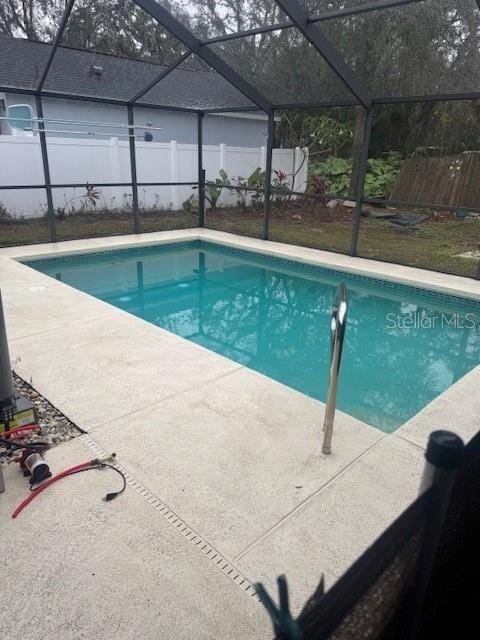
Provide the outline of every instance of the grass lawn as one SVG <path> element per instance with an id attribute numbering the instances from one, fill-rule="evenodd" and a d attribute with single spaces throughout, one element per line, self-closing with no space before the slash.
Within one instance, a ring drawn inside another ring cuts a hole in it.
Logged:
<path id="1" fill-rule="evenodd" d="M 475 277 L 479 260 L 454 257 L 461 253 L 480 250 L 480 220 L 430 219 L 413 230 L 398 229 L 383 219 L 362 218 L 358 247 L 359 256 L 471 277 Z M 270 239 L 277 241 L 344 253 L 348 253 L 350 248 L 353 216 L 351 210 L 338 207 L 333 210 L 322 207 L 313 212 L 297 207 L 287 211 L 272 210 L 270 222 Z M 133 218 L 126 213 L 95 212 L 74 214 L 56 222 L 58 239 L 63 240 L 133 233 Z M 206 226 L 210 228 L 255 237 L 262 237 L 263 213 L 233 209 L 224 209 L 214 213 L 207 211 Z M 12 221 L 0 222 L 0 247 L 49 241 L 48 223 L 43 217 L 24 221 Z M 196 214 L 181 212 L 141 212 L 141 228 L 143 232 L 196 227 L 198 219 Z"/>
<path id="2" fill-rule="evenodd" d="M 479 260 L 454 257 L 461 253 L 480 250 L 480 220 L 467 220 L 441 219 L 425 222 L 413 230 L 395 227 L 384 219 L 362 218 L 357 251 L 359 256 L 465 276 L 474 278 L 479 264 Z M 321 220 L 322 216 L 303 213 L 291 214 L 273 212 L 270 219 L 269 236 L 271 240 L 344 253 L 349 253 L 351 244 L 352 228 L 352 212 L 347 210 L 341 210 L 338 222 L 330 211 L 327 220 Z M 219 213 L 207 215 L 207 227 L 250 236 L 261 237 L 262 225 L 262 214 Z"/>
<path id="3" fill-rule="evenodd" d="M 426 222 L 413 231 L 398 229 L 384 220 L 362 219 L 357 252 L 359 256 L 460 275 L 471 277 L 475 277 L 479 264 L 479 259 L 458 258 L 458 254 L 474 251 L 480 251 L 480 221 L 472 219 L 464 221 L 452 220 L 445 220 L 430 222 Z"/>
<path id="4" fill-rule="evenodd" d="M 99 213 L 94 212 L 85 214 L 80 213 L 67 216 L 64 220 L 56 220 L 57 240 L 67 240 L 115 235 L 123 235 L 133 233 L 133 217 L 128 213 Z M 44 217 L 28 219 L 17 222 L 0 223 L 0 247 L 49 242 L 50 240 L 48 221 Z M 198 226 L 198 216 L 181 212 L 141 213 L 140 220 L 142 232 L 149 232 L 185 228 Z"/>

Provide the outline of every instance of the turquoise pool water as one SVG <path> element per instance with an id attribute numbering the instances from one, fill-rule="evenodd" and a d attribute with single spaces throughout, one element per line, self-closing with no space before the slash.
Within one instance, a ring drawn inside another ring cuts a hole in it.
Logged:
<path id="1" fill-rule="evenodd" d="M 480 303 L 450 296 L 230 248 L 201 241 L 31 261 L 26 264 L 72 286 L 318 399 L 325 400 L 329 366 L 329 318 L 338 282 L 346 282 L 349 296 L 349 312 L 339 389 L 338 405 L 340 409 L 386 432 L 393 431 L 480 362 Z"/>

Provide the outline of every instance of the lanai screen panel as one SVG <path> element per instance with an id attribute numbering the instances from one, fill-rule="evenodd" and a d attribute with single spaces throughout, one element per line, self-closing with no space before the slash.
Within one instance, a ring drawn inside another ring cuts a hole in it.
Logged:
<path id="1" fill-rule="evenodd" d="M 52 49 L 52 45 L 46 42 L 32 41 L 18 39 L 3 35 L 0 35 L 0 86 L 5 88 L 35 90 L 41 78 L 42 71 L 46 64 Z"/>
<path id="2" fill-rule="evenodd" d="M 251 29 L 273 26 L 279 23 L 288 21 L 287 16 L 273 0 L 249 0 L 237 2 L 232 2 L 228 0 L 219 0 L 215 2 L 199 2 L 195 0 L 157 0 L 159 4 L 170 12 L 182 24 L 193 31 L 196 37 L 202 40 L 235 33 Z"/>
<path id="3" fill-rule="evenodd" d="M 247 98 L 224 78 L 200 59 L 192 55 L 164 78 L 142 97 L 141 101 L 147 104 L 204 111 L 219 109 L 256 109 L 256 105 Z"/>
<path id="4" fill-rule="evenodd" d="M 318 29 L 327 37 L 372 97 L 377 99 L 468 94 L 480 92 L 480 12 L 476 0 L 407 0 L 400 6 L 371 10 L 372 0 L 300 0 L 300 5 L 306 10 Z M 76 0 L 43 89 L 47 92 L 128 102 L 186 52 L 185 46 L 132 0 L 126 0 L 113 12 L 111 3 L 96 0 L 92 11 L 92 0 Z M 205 45 L 214 51 L 243 78 L 277 106 L 356 102 L 353 95 L 320 54 L 295 27 L 288 27 Z M 162 1 L 158 3 L 168 10 L 200 40 L 232 36 L 245 30 L 271 28 L 291 22 L 274 0 L 211 3 L 187 0 Z M 164 90 L 152 89 L 146 102 L 153 105 L 190 109 L 251 108 L 251 103 L 236 89 L 226 90 L 227 78 L 221 80 L 215 71 L 203 65 L 200 81 L 190 82 L 190 60 L 165 79 L 170 84 Z M 36 36 L 44 42 L 22 40 L 0 35 L 0 87 L 36 91 L 48 60 L 59 21 L 58 16 Z M 340 17 L 331 17 L 341 11 L 353 14 Z M 355 12 L 362 7 L 369 10 L 363 13 Z M 178 95 L 178 104 L 172 104 Z"/>
<path id="5" fill-rule="evenodd" d="M 124 1 L 118 10 L 113 11 L 110 3 L 95 0 L 93 8 L 91 0 L 76 0 L 60 45 L 57 51 L 43 89 L 50 92 L 123 101 L 129 101 L 158 76 L 185 52 L 185 47 L 131 0 Z"/>
<path id="6" fill-rule="evenodd" d="M 300 0 L 301 4 L 311 17 L 320 17 L 331 12 L 337 11 L 358 9 L 375 4 L 381 4 L 383 0 Z M 404 3 L 405 5 L 413 1 L 411 0 L 398 0 L 398 4 Z M 412 0 L 420 3 L 423 0 Z M 386 0 L 389 2 L 393 2 L 393 0 Z"/>
<path id="7" fill-rule="evenodd" d="M 314 104 L 350 101 L 355 101 L 355 97 L 315 48 L 297 29 L 289 28 L 209 45 L 216 53 L 248 81 L 269 100 L 276 105 Z"/>
<path id="8" fill-rule="evenodd" d="M 480 91 L 480 13 L 476 0 L 425 0 L 399 7 L 374 11 L 319 23 L 321 29 L 343 57 L 373 97 L 382 98 L 458 94 Z"/>

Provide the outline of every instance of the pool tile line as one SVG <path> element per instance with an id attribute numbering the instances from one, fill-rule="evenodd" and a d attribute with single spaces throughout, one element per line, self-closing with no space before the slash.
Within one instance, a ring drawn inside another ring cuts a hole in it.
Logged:
<path id="1" fill-rule="evenodd" d="M 323 267 L 365 278 L 379 278 L 403 286 L 410 286 L 462 298 L 480 302 L 480 292 L 477 281 L 471 278 L 416 267 L 358 257 L 353 257 L 347 254 L 293 244 L 288 244 L 270 240 L 266 241 L 251 237 L 201 228 L 197 230 L 199 239 L 218 245 L 236 248 L 272 257 L 300 262 L 315 267 Z M 184 235 L 177 238 L 183 239 Z"/>
<path id="2" fill-rule="evenodd" d="M 310 275 L 325 276 L 344 279 L 348 282 L 355 282 L 392 291 L 419 296 L 447 303 L 459 304 L 472 307 L 480 310 L 480 301 L 458 295 L 448 294 L 418 286 L 395 282 L 391 280 L 352 272 L 333 267 L 318 265 L 303 261 L 299 258 L 288 258 L 236 247 L 221 244 L 205 240 L 201 240 L 200 248 L 227 255 L 232 255 L 241 258 L 258 260 L 266 266 L 280 266 L 296 272 L 306 273 Z"/>
<path id="3" fill-rule="evenodd" d="M 178 241 L 173 240 L 166 243 L 140 245 L 132 247 L 120 248 L 113 247 L 95 251 L 62 255 L 56 255 L 52 257 L 29 258 L 28 256 L 17 260 L 19 263 L 32 268 L 37 269 L 46 263 L 53 265 L 66 263 L 79 263 L 88 262 L 94 258 L 96 261 L 104 259 L 107 263 L 111 261 L 111 255 L 115 253 L 115 258 L 119 260 L 125 258 L 137 256 L 140 254 L 144 257 L 157 254 L 160 247 L 164 254 L 174 253 L 200 248 L 204 241 L 197 239 Z"/>
<path id="4" fill-rule="evenodd" d="M 153 508 L 179 533 L 184 537 L 210 560 L 216 568 L 224 574 L 249 596 L 260 602 L 252 582 L 231 562 L 201 535 L 187 523 L 164 502 L 154 494 L 144 485 L 130 475 L 122 465 L 117 462 L 114 466 L 125 475 L 127 485 L 137 493 Z M 93 440 L 89 434 L 83 433 L 78 439 L 93 450 L 99 456 L 105 456 L 109 455 L 104 449 Z"/>
<path id="5" fill-rule="evenodd" d="M 141 255 L 145 257 L 158 254 L 159 250 L 162 254 L 195 249 L 203 249 L 218 254 L 257 261 L 267 267 L 277 267 L 293 271 L 292 275 L 306 274 L 316 276 L 327 276 L 336 279 L 340 278 L 351 284 L 361 284 L 368 287 L 378 288 L 402 294 L 418 296 L 427 301 L 435 301 L 453 305 L 460 305 L 480 312 L 480 300 L 459 295 L 451 294 L 415 285 L 400 283 L 384 278 L 347 271 L 337 268 L 303 261 L 301 258 L 290 258 L 259 252 L 253 249 L 245 249 L 209 240 L 192 238 L 191 240 L 171 241 L 165 243 L 139 246 L 118 249 L 114 248 L 80 254 L 74 254 L 36 259 L 23 258 L 21 264 L 41 271 L 42 265 L 52 265 L 66 263 L 80 263 L 87 262 L 93 259 L 110 262 L 113 255 L 120 260 L 124 258 Z"/>

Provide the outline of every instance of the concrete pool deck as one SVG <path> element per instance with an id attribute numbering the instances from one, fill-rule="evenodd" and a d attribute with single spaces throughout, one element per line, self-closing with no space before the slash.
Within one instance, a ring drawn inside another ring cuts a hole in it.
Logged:
<path id="1" fill-rule="evenodd" d="M 298 611 L 324 572 L 328 588 L 416 496 L 423 465 L 423 448 L 431 429 L 450 428 L 467 440 L 475 433 L 480 412 L 480 394 L 471 392 L 480 385 L 480 366 L 470 372 L 391 436 L 342 413 L 337 414 L 331 457 L 320 454 L 324 404 L 20 264 L 16 259 L 201 238 L 480 299 L 480 284 L 467 279 L 206 230 L 190 230 L 65 242 L 0 250 L 0 278 L 13 368 L 88 434 L 50 451 L 48 460 L 55 472 L 103 452 L 115 452 L 130 481 L 125 495 L 106 505 L 100 499 L 118 480 L 114 474 L 91 472 L 64 481 L 40 497 L 14 522 L 9 514 L 28 490 L 17 469 L 6 470 L 7 492 L 0 496 L 0 523 L 3 541 L 18 541 L 20 550 L 3 565 L 3 585 L 18 612 L 0 619 L 6 638 L 136 638 L 140 631 L 143 638 L 271 638 L 269 618 L 252 595 L 252 582 L 262 580 L 273 593 L 278 573 L 288 574 L 293 610 Z M 21 595 L 29 593 L 28 611 Z"/>

